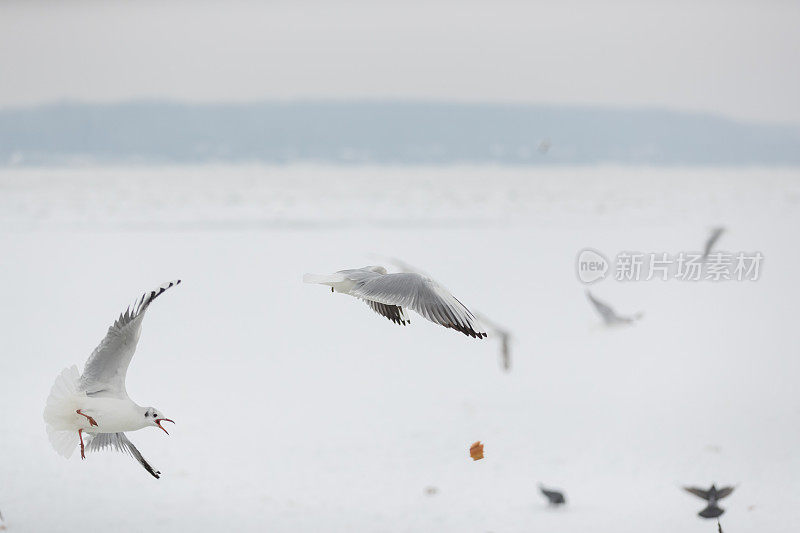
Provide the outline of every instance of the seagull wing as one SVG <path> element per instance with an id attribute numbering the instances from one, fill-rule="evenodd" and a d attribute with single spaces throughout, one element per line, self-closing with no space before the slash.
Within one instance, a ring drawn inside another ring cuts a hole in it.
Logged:
<path id="1" fill-rule="evenodd" d="M 106 336 L 88 359 L 84 368 L 80 383 L 81 390 L 92 396 L 122 398 L 127 398 L 125 380 L 128 367 L 135 351 L 141 331 L 141 326 L 144 315 L 151 302 L 168 289 L 180 283 L 180 280 L 174 280 L 144 294 L 118 318 L 108 331 Z"/>
<path id="2" fill-rule="evenodd" d="M 488 319 L 485 315 L 475 312 L 474 314 L 483 325 L 489 329 L 493 336 L 497 336 L 500 340 L 501 346 L 501 354 L 502 366 L 505 371 L 509 371 L 511 367 L 510 341 L 511 335 L 509 331 Z M 424 271 L 398 258 L 390 257 L 387 260 L 404 273 L 416 273 L 429 278 L 431 277 Z"/>
<path id="3" fill-rule="evenodd" d="M 717 490 L 716 493 L 716 499 L 718 500 L 724 498 L 728 496 L 733 492 L 735 487 L 732 487 L 728 486 L 730 487 L 725 487 Z"/>
<path id="4" fill-rule="evenodd" d="M 683 487 L 685 491 L 697 496 L 705 500 L 709 500 L 710 496 L 710 491 L 694 487 Z"/>
<path id="5" fill-rule="evenodd" d="M 509 371 L 511 368 L 511 364 L 510 337 L 508 334 L 504 334 L 501 338 L 501 352 L 503 368 L 504 370 Z"/>
<path id="6" fill-rule="evenodd" d="M 398 325 L 406 325 L 410 323 L 410 319 L 402 307 L 391 305 L 369 300 L 365 300 L 366 304 L 375 312 L 387 318 Z"/>
<path id="7" fill-rule="evenodd" d="M 474 338 L 485 338 L 486 334 L 473 314 L 451 294 L 429 278 L 415 273 L 396 273 L 392 274 L 380 274 L 369 276 L 362 275 L 349 277 L 356 284 L 349 290 L 349 294 L 362 299 L 379 303 L 412 309 L 427 319 L 442 326 L 456 330 Z"/>
<path id="8" fill-rule="evenodd" d="M 145 469 L 149 473 L 157 479 L 160 478 L 161 473 L 153 468 L 146 460 L 125 434 L 121 433 L 102 433 L 95 435 L 86 447 L 88 451 L 95 452 L 109 449 L 125 453 L 137 460 Z"/>
<path id="9" fill-rule="evenodd" d="M 712 250 L 714 246 L 724 231 L 724 228 L 715 228 L 714 229 L 709 237 L 706 242 L 703 257 L 704 259 L 708 257 Z"/>
<path id="10" fill-rule="evenodd" d="M 620 320 L 620 318 L 611 307 L 595 298 L 591 292 L 587 290 L 586 295 L 597 311 L 600 314 L 604 321 L 608 323 Z"/>

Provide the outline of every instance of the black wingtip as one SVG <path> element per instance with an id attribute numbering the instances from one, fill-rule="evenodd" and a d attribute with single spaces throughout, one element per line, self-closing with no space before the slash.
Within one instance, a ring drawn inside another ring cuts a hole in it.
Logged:
<path id="1" fill-rule="evenodd" d="M 474 329 L 460 325 L 450 323 L 448 324 L 442 324 L 448 328 L 453 329 L 465 335 L 479 340 L 488 337 L 487 333 L 475 331 Z"/>
<path id="2" fill-rule="evenodd" d="M 181 280 L 180 279 L 171 281 L 166 284 L 159 287 L 158 289 L 152 290 L 149 293 L 149 297 L 146 298 L 146 302 L 144 296 L 142 297 L 142 301 L 144 305 L 148 305 L 167 290 L 171 288 L 180 284 Z"/>

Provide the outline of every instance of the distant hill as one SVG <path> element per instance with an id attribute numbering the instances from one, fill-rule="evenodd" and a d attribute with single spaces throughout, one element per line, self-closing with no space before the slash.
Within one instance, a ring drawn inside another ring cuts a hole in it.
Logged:
<path id="1" fill-rule="evenodd" d="M 561 106 L 354 101 L 350 102 L 273 102 L 246 104 L 193 104 L 139 101 L 119 104 L 55 104 L 29 108 L 0 110 L 0 165 L 31 164 L 58 164 L 74 162 L 120 163 L 285 162 L 400 164 L 486 163 L 524 165 L 548 164 L 737 165 L 800 165 L 800 127 L 744 123 L 716 116 L 660 110 Z"/>

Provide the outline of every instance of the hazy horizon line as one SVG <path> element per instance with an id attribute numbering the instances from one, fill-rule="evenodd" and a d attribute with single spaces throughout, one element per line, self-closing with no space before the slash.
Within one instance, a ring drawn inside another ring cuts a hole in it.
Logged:
<path id="1" fill-rule="evenodd" d="M 63 98 L 32 104 L 8 105 L 0 104 L 0 113 L 20 111 L 31 111 L 59 107 L 108 107 L 132 105 L 166 105 L 186 107 L 220 107 L 239 108 L 263 105 L 314 105 L 339 104 L 427 105 L 441 107 L 548 109 L 624 112 L 648 112 L 710 118 L 724 120 L 733 124 L 800 128 L 800 121 L 744 119 L 720 112 L 667 106 L 658 104 L 617 104 L 595 103 L 531 102 L 458 99 L 446 99 L 403 97 L 315 97 L 269 98 L 249 100 L 206 100 L 184 99 L 171 97 L 141 96 L 143 97 L 102 100 L 88 100 L 76 98 Z"/>
<path id="2" fill-rule="evenodd" d="M 55 162 L 60 163 L 85 159 L 132 162 L 265 161 L 284 163 L 298 160 L 350 164 L 444 164 L 493 163 L 534 165 L 549 164 L 563 165 L 609 163 L 672 165 L 800 165 L 800 125 L 748 122 L 714 113 L 673 110 L 661 107 L 491 102 L 472 103 L 426 99 L 266 99 L 257 101 L 208 103 L 144 98 L 112 102 L 90 102 L 71 100 L 0 110 L 0 164 Z"/>

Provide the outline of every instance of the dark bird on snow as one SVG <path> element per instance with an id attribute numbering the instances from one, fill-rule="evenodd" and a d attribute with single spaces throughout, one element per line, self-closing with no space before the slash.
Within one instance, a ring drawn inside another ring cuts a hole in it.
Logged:
<path id="1" fill-rule="evenodd" d="M 734 487 L 730 487 L 716 488 L 713 483 L 710 489 L 706 490 L 694 487 L 684 487 L 684 490 L 701 498 L 707 501 L 708 505 L 697 514 L 704 518 L 716 518 L 723 514 L 724 510 L 717 505 L 718 501 L 733 493 Z"/>
<path id="2" fill-rule="evenodd" d="M 716 243 L 724 232 L 726 230 L 722 227 L 713 228 L 711 235 L 708 238 L 705 244 L 704 251 L 702 258 L 703 262 L 707 259 Z"/>
<path id="3" fill-rule="evenodd" d="M 599 300 L 587 289 L 586 294 L 587 297 L 603 320 L 606 326 L 610 326 L 626 324 L 631 324 L 638 320 L 643 316 L 642 311 L 630 316 L 618 315 L 610 306 Z"/>
<path id="4" fill-rule="evenodd" d="M 552 489 L 548 489 L 540 484 L 539 487 L 541 493 L 547 498 L 550 505 L 556 506 L 564 504 L 566 502 L 564 494 L 560 491 Z"/>

